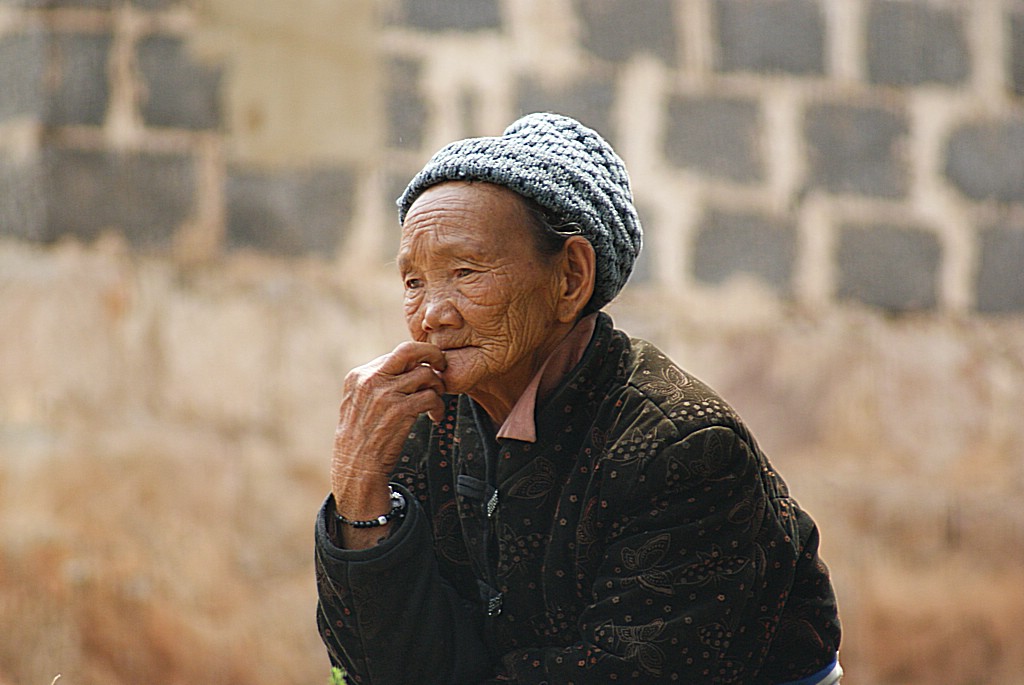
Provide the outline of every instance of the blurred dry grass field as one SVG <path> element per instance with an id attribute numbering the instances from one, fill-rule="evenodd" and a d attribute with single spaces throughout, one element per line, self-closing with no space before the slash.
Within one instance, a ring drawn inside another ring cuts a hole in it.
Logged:
<path id="1" fill-rule="evenodd" d="M 270 443 L 172 427 L 148 426 L 146 443 L 88 454 L 55 455 L 30 473 L 8 467 L 0 470 L 0 683 L 15 685 L 45 683 L 62 672 L 62 685 L 209 684 L 244 684 L 325 683 L 328 667 L 313 626 L 314 594 L 310 558 L 311 520 L 324 488 L 320 472 L 287 466 Z M 1024 621 L 1024 550 L 1021 522 L 1024 497 L 964 502 L 957 511 L 929 512 L 906 508 L 906 497 L 894 486 L 886 495 L 864 496 L 872 485 L 860 479 L 855 488 L 835 488 L 835 477 L 805 466 L 790 481 L 795 490 L 817 493 L 808 504 L 825 530 L 825 551 L 839 590 L 845 628 L 844 657 L 849 683 L 914 684 L 1024 683 L 1024 643 L 1018 636 Z"/>
<path id="2" fill-rule="evenodd" d="M 1024 683 L 1024 646 L 1018 627 L 1024 619 L 1024 495 L 1012 486 L 989 489 L 987 494 L 963 495 L 962 483 L 948 483 L 946 490 L 921 475 L 872 474 L 868 469 L 857 473 L 815 475 L 813 468 L 797 469 L 790 483 L 796 493 L 811 492 L 812 509 L 823 529 L 823 548 L 836 584 L 844 627 L 843 660 L 847 675 L 843 682 L 895 685 Z"/>
<path id="3" fill-rule="evenodd" d="M 0 471 L 2 550 L 0 557 L 0 677 L 16 685 L 47 682 L 61 672 L 63 684 L 110 685 L 134 683 L 323 683 L 329 668 L 315 632 L 311 558 L 312 516 L 324 488 L 318 480 L 259 461 L 270 456 L 220 436 L 186 436 L 175 431 L 164 445 L 152 442 L 125 451 L 57 456 L 30 475 Z"/>
<path id="4" fill-rule="evenodd" d="M 377 283 L 345 273 L 354 290 L 344 290 L 324 271 L 240 260 L 193 273 L 127 259 L 116 249 L 48 251 L 0 246 L 0 319 L 7 323 L 0 339 L 0 685 L 39 685 L 62 673 L 60 685 L 322 684 L 330 672 L 314 626 L 312 523 L 325 491 L 337 384 L 346 369 L 386 348 L 396 330 L 380 322 L 391 302 L 365 294 Z M 822 525 L 824 554 L 836 579 L 845 631 L 842 657 L 850 685 L 1024 684 L 1024 386 L 1024 322 L 901 321 L 860 314 L 810 320 L 773 317 L 730 325 L 684 321 L 673 329 L 665 316 L 644 321 L 628 301 L 615 315 L 620 327 L 663 344 L 672 356 L 716 386 L 746 416 L 799 500 Z"/>

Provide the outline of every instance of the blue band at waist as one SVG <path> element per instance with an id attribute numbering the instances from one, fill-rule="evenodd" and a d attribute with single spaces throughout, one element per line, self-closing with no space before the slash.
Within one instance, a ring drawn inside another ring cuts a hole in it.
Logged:
<path id="1" fill-rule="evenodd" d="M 811 675 L 796 681 L 791 681 L 779 685 L 816 685 L 824 680 L 832 674 L 838 663 L 838 654 L 829 664 L 819 671 Z"/>

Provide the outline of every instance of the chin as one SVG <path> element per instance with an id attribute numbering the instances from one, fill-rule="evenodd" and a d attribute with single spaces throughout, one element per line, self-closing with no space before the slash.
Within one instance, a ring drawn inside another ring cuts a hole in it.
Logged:
<path id="1" fill-rule="evenodd" d="M 481 374 L 479 364 L 473 364 L 472 354 L 469 350 L 464 349 L 452 352 L 446 352 L 447 368 L 439 374 L 444 383 L 446 392 L 452 394 L 463 394 L 468 392 L 479 382 Z"/>
<path id="2" fill-rule="evenodd" d="M 444 383 L 446 393 L 453 394 L 464 394 L 468 392 L 473 388 L 475 384 L 471 374 L 468 374 L 466 369 L 462 368 L 459 364 L 449 362 L 449 366 L 444 371 L 440 373 L 440 378 Z"/>

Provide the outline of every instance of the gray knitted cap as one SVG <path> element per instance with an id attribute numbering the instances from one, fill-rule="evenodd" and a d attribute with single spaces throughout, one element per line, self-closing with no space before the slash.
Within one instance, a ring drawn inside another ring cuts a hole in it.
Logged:
<path id="1" fill-rule="evenodd" d="M 642 246 L 642 229 L 633 202 L 627 170 L 622 160 L 598 133 L 569 117 L 548 113 L 536 113 L 522 117 L 507 128 L 502 136 L 474 138 L 454 142 L 441 149 L 411 181 L 398 201 L 400 222 L 404 222 L 407 212 L 417 197 L 429 187 L 451 180 L 475 180 L 501 185 L 537 202 L 568 223 L 578 224 L 584 237 L 593 245 L 596 255 L 596 279 L 594 293 L 587 309 L 593 311 L 601 308 L 615 297 L 627 281 Z"/>

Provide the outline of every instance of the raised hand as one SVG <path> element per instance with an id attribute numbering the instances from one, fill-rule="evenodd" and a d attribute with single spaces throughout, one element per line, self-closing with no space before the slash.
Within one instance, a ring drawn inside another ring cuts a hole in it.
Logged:
<path id="1" fill-rule="evenodd" d="M 429 342 L 402 342 L 393 351 L 349 372 L 344 381 L 331 467 L 331 484 L 338 513 L 350 520 L 372 519 L 387 512 L 390 505 L 388 481 L 410 428 L 420 414 L 426 413 L 436 420 L 440 420 L 444 407 L 442 396 L 446 389 L 438 374 L 447 367 L 442 350 Z M 371 547 L 381 535 L 381 529 L 358 530 L 343 526 L 343 542 L 347 548 Z"/>

